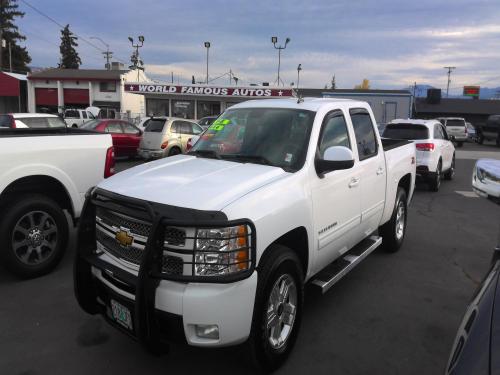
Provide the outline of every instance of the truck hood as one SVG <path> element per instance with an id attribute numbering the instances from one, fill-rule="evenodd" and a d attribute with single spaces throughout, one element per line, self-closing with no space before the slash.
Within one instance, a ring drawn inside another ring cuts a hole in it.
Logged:
<path id="1" fill-rule="evenodd" d="M 247 163 L 241 163 L 183 155 L 179 155 L 148 163 L 129 169 L 101 182 L 98 187 L 115 193 L 148 201 L 182 207 L 204 210 L 220 210 L 229 204 L 248 193 L 279 179 L 283 178 L 290 174 L 277 167 Z"/>

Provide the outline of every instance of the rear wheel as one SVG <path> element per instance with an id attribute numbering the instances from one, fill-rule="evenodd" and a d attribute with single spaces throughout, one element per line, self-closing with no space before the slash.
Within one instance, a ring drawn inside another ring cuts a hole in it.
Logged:
<path id="1" fill-rule="evenodd" d="M 457 145 L 459 148 L 463 146 L 463 142 L 457 142 Z"/>
<path id="2" fill-rule="evenodd" d="M 181 150 L 177 147 L 172 147 L 169 152 L 168 155 L 168 156 L 172 156 L 177 155 L 181 153 Z"/>
<path id="3" fill-rule="evenodd" d="M 455 156 L 454 154 L 452 161 L 452 163 L 450 169 L 446 172 L 444 174 L 444 178 L 447 180 L 451 180 L 454 178 L 455 172 Z"/>
<path id="4" fill-rule="evenodd" d="M 281 366 L 291 352 L 297 337 L 301 321 L 303 300 L 304 296 L 302 271 L 299 260 L 293 251 L 283 245 L 272 245 L 267 251 L 259 266 L 258 281 L 251 332 L 248 341 L 256 367 L 267 372 L 272 371 Z"/>
<path id="5" fill-rule="evenodd" d="M 68 237 L 68 223 L 63 211 L 56 202 L 44 195 L 18 195 L 15 200 L 4 209 L 0 226 L 0 256 L 9 270 L 20 277 L 31 278 L 43 275 L 54 269 L 61 259 L 66 248 Z"/>
<path id="6" fill-rule="evenodd" d="M 390 220 L 379 228 L 379 234 L 383 239 L 383 248 L 389 252 L 395 252 L 399 250 L 403 242 L 406 233 L 407 213 L 407 196 L 405 190 L 398 186 L 394 209 Z"/>
<path id="7" fill-rule="evenodd" d="M 479 135 L 477 139 L 477 143 L 482 145 L 484 142 L 484 137 L 481 135 Z"/>
<path id="8" fill-rule="evenodd" d="M 436 171 L 430 178 L 429 185 L 431 191 L 435 192 L 439 191 L 440 186 L 441 182 L 441 170 L 442 166 L 441 165 L 441 161 L 439 161 Z"/>

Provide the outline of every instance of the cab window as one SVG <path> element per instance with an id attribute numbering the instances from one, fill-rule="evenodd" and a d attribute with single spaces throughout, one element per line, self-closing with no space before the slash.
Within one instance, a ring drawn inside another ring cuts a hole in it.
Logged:
<path id="1" fill-rule="evenodd" d="M 347 126 L 345 119 L 342 113 L 336 110 L 334 113 L 327 115 L 322 129 L 318 146 L 319 156 L 321 158 L 323 158 L 325 150 L 330 147 L 337 146 L 343 146 L 351 149 Z"/>
<path id="2" fill-rule="evenodd" d="M 367 109 L 351 109 L 350 114 L 354 130 L 358 152 L 359 160 L 365 160 L 378 154 L 378 145 L 374 127 Z"/>

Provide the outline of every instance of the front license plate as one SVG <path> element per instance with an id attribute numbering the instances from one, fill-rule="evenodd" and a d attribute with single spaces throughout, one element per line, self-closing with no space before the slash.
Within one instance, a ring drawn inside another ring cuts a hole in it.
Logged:
<path id="1" fill-rule="evenodd" d="M 116 301 L 111 299 L 112 316 L 115 321 L 129 330 L 133 330 L 132 320 L 130 310 L 126 307 Z"/>

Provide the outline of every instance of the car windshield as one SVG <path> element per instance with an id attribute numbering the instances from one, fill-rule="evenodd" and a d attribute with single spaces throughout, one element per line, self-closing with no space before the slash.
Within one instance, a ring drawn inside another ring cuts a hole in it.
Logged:
<path id="1" fill-rule="evenodd" d="M 383 135 L 384 138 L 399 139 L 411 140 L 428 139 L 429 137 L 429 132 L 426 126 L 413 124 L 389 124 L 385 129 Z"/>
<path id="2" fill-rule="evenodd" d="M 145 129 L 146 132 L 162 132 L 163 130 L 164 125 L 166 121 L 163 119 L 151 119 L 148 123 Z"/>
<path id="3" fill-rule="evenodd" d="M 464 121 L 462 120 L 458 120 L 459 119 L 455 120 L 447 120 L 446 125 L 448 127 L 454 127 L 452 126 L 460 127 L 464 127 L 465 125 Z"/>
<path id="4" fill-rule="evenodd" d="M 313 121 L 315 116 L 315 112 L 305 110 L 269 108 L 239 108 L 228 110 L 213 123 L 194 146 L 190 153 L 197 156 L 219 158 L 238 162 L 264 164 L 279 167 L 291 172 L 299 170 L 304 164 Z"/>
<path id="5" fill-rule="evenodd" d="M 84 129 L 90 130 L 94 130 L 99 124 L 102 121 L 100 120 L 91 120 L 82 124 L 81 128 Z"/>
<path id="6" fill-rule="evenodd" d="M 39 116 L 35 117 L 15 118 L 30 128 L 56 128 L 67 127 L 63 120 L 58 117 L 48 117 Z"/>

